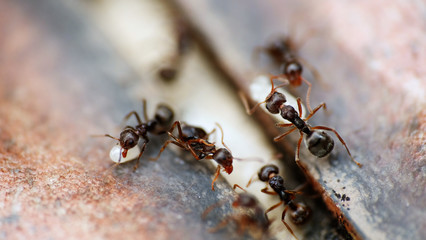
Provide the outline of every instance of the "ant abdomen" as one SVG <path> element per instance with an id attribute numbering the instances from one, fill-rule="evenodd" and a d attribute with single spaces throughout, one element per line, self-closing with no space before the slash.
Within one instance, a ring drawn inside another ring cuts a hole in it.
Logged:
<path id="1" fill-rule="evenodd" d="M 172 124 L 174 116 L 174 113 L 172 109 L 168 106 L 163 104 L 159 104 L 157 107 L 155 114 L 155 119 L 160 125 L 165 126 L 169 126 Z"/>
<path id="2" fill-rule="evenodd" d="M 311 133 L 305 135 L 305 143 L 312 154 L 320 158 L 325 156 L 331 152 L 333 150 L 334 146 L 334 141 L 326 132 L 322 131 L 318 131 L 314 130 L 316 131 L 311 131 Z"/>
<path id="3" fill-rule="evenodd" d="M 270 165 L 266 165 L 260 169 L 259 173 L 258 171 L 258 176 L 260 180 L 264 182 L 268 181 L 271 174 L 278 174 L 279 172 L 278 166 L 271 164 Z"/>
<path id="4" fill-rule="evenodd" d="M 311 210 L 309 207 L 302 203 L 298 203 L 296 209 L 290 212 L 290 218 L 293 223 L 297 225 L 301 225 L 305 223 L 309 218 L 311 215 Z"/>
<path id="5" fill-rule="evenodd" d="M 207 135 L 206 131 L 203 128 L 185 125 L 181 128 L 182 130 L 182 136 L 184 140 L 197 139 L 205 139 Z"/>
<path id="6" fill-rule="evenodd" d="M 164 104 L 159 104 L 156 109 L 154 119 L 156 120 L 152 120 L 147 123 L 149 129 L 153 132 L 157 134 L 161 134 L 167 132 L 168 128 L 169 129 L 173 122 L 174 118 L 174 113 L 172 109 L 168 106 Z"/>

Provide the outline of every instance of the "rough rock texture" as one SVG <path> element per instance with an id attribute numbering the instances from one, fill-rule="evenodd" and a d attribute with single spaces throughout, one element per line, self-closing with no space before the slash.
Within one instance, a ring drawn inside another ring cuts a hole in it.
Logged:
<path id="1" fill-rule="evenodd" d="M 308 165 L 311 181 L 322 194 L 329 207 L 359 238 L 374 239 L 423 239 L 426 235 L 426 204 L 426 170 L 425 143 L 426 119 L 425 70 L 423 66 L 426 62 L 426 39 L 424 35 L 426 10 L 425 3 L 418 1 L 377 2 L 295 1 L 247 1 L 243 4 L 233 1 L 202 1 L 178 0 L 179 4 L 210 47 L 216 58 L 218 65 L 231 77 L 238 88 L 246 90 L 253 76 L 259 73 L 268 73 L 267 64 L 252 63 L 252 58 L 255 47 L 265 45 L 275 36 L 289 36 L 299 47 L 299 55 L 316 68 L 322 76 L 323 84 L 314 79 L 308 70 L 305 75 L 313 84 L 311 105 L 315 106 L 321 102 L 326 102 L 329 110 L 327 114 L 318 113 L 311 121 L 311 125 L 324 125 L 336 128 L 345 140 L 356 159 L 365 165 L 361 170 L 353 164 L 337 139 L 335 149 L 329 157 L 317 160 L 305 151 L 302 160 Z M 272 138 L 278 134 L 271 120 L 259 117 Z M 295 90 L 304 97 L 306 88 Z M 289 149 L 289 144 L 281 143 L 283 147 Z"/>

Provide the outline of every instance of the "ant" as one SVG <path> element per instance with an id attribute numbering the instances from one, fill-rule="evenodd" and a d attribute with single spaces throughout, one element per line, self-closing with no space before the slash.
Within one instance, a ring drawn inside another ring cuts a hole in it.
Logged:
<path id="1" fill-rule="evenodd" d="M 192 125 L 183 124 L 179 121 L 175 121 L 171 128 L 167 133 L 174 140 L 169 140 L 165 142 L 157 156 L 158 157 L 151 159 L 155 161 L 158 159 L 163 151 L 164 151 L 168 144 L 172 143 L 183 149 L 190 151 L 196 160 L 207 159 L 211 159 L 217 162 L 218 165 L 211 185 L 214 192 L 214 183 L 218 178 L 220 173 L 221 167 L 226 173 L 231 174 L 233 170 L 233 166 L 232 164 L 234 158 L 231 153 L 226 146 L 223 141 L 223 131 L 221 127 L 217 124 L 220 129 L 222 133 L 222 144 L 227 148 L 216 148 L 215 144 L 208 142 L 208 137 L 212 132 L 208 134 L 202 128 L 191 126 Z M 178 131 L 178 136 L 173 135 L 173 130 L 177 127 Z"/>
<path id="2" fill-rule="evenodd" d="M 272 195 L 279 195 L 281 201 L 278 203 L 272 206 L 265 211 L 265 216 L 266 218 L 268 213 L 283 204 L 284 204 L 285 208 L 282 214 L 281 220 L 286 227 L 293 236 L 297 239 L 293 231 L 289 225 L 285 221 L 285 216 L 288 210 L 290 211 L 290 219 L 295 225 L 299 225 L 303 224 L 308 220 L 311 215 L 311 209 L 303 203 L 295 203 L 296 194 L 301 193 L 297 191 L 287 190 L 284 185 L 284 181 L 282 177 L 278 175 L 279 171 L 278 166 L 271 164 L 263 166 L 258 173 L 258 179 L 269 184 L 261 190 L 264 193 Z M 252 179 L 248 182 L 247 187 L 252 183 Z M 274 191 L 267 190 L 269 185 Z"/>
<path id="3" fill-rule="evenodd" d="M 307 107 L 310 113 L 312 110 L 310 104 L 310 96 L 312 84 L 309 81 L 302 77 L 302 73 L 303 69 L 302 63 L 310 69 L 316 79 L 320 80 L 321 78 L 318 72 L 309 64 L 307 62 L 296 56 L 294 49 L 297 48 L 293 42 L 288 38 L 278 38 L 273 41 L 268 45 L 264 47 L 257 47 L 255 51 L 256 56 L 260 53 L 258 52 L 263 52 L 271 58 L 275 64 L 280 66 L 279 74 L 270 76 L 271 79 L 286 79 L 290 85 L 296 87 L 300 86 L 304 81 L 308 86 L 306 98 Z"/>
<path id="4" fill-rule="evenodd" d="M 233 188 L 234 192 L 237 187 L 244 191 L 236 195 L 232 203 L 232 206 L 235 210 L 233 215 L 229 215 L 222 220 L 216 227 L 209 229 L 210 232 L 215 232 L 225 227 L 228 223 L 232 221 L 236 223 L 238 233 L 240 236 L 243 232 L 248 230 L 253 236 L 254 238 L 259 239 L 262 237 L 267 235 L 270 222 L 267 217 L 264 213 L 263 209 L 255 196 L 247 192 L 247 191 L 237 184 L 235 184 Z M 221 201 L 209 207 L 204 211 L 202 215 L 202 219 L 205 219 L 210 212 L 214 209 L 224 204 L 226 201 Z"/>
<path id="5" fill-rule="evenodd" d="M 310 112 L 310 113 L 306 118 L 302 119 L 302 112 L 301 99 L 297 98 L 299 113 L 290 105 L 284 104 L 286 103 L 286 99 L 285 95 L 275 90 L 281 86 L 275 87 L 272 79 L 270 79 L 272 87 L 270 92 L 263 102 L 259 102 L 251 109 L 249 109 L 247 101 L 244 97 L 242 97 L 247 113 L 251 115 L 261 103 L 266 103 L 266 109 L 272 114 L 280 114 L 283 118 L 291 123 L 281 123 L 275 124 L 279 127 L 291 127 L 288 131 L 274 138 L 275 142 L 279 141 L 286 136 L 298 128 L 300 135 L 300 137 L 298 141 L 295 160 L 299 167 L 306 173 L 307 172 L 300 162 L 300 146 L 305 133 L 305 143 L 308 147 L 308 150 L 314 155 L 320 158 L 325 156 L 333 150 L 334 146 L 334 141 L 326 132 L 317 130 L 322 130 L 331 131 L 335 134 L 346 149 L 348 154 L 354 163 L 355 162 L 359 167 L 363 166 L 353 158 L 345 142 L 335 129 L 324 126 L 319 126 L 311 127 L 307 122 L 321 107 L 326 108 L 326 104 L 322 103 Z"/>
<path id="6" fill-rule="evenodd" d="M 116 138 L 108 134 L 105 134 L 106 137 L 109 137 L 118 141 L 121 147 L 120 152 L 120 156 L 117 162 L 119 164 L 121 161 L 121 157 L 126 158 L 128 151 L 138 145 L 139 140 L 141 137 L 144 141 L 142 148 L 139 154 L 138 159 L 134 167 L 135 171 L 138 168 L 139 160 L 142 155 L 149 140 L 148 133 L 154 134 L 158 135 L 166 133 L 170 125 L 173 120 L 174 114 L 171 108 L 164 104 L 159 104 L 155 112 L 154 119 L 148 120 L 146 104 L 146 100 L 144 99 L 142 100 L 143 106 L 143 122 L 139 115 L 136 111 L 132 111 L 125 116 L 123 121 L 128 120 L 133 114 L 139 124 L 134 127 L 127 125 L 120 134 L 120 138 Z"/>
<path id="7" fill-rule="evenodd" d="M 168 64 L 166 64 L 158 69 L 158 74 L 160 78 L 166 81 L 171 81 L 176 77 L 178 73 L 177 69 L 181 66 L 182 59 L 189 51 L 191 47 L 193 40 L 193 35 L 190 28 L 189 24 L 181 17 L 177 17 L 175 21 L 175 25 L 176 49 Z"/>

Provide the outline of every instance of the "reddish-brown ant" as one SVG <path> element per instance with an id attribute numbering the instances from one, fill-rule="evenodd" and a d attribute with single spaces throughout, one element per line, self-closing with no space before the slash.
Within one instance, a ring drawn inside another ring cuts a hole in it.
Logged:
<path id="1" fill-rule="evenodd" d="M 278 166 L 271 164 L 263 166 L 258 173 L 258 179 L 269 184 L 261 190 L 264 193 L 272 195 L 279 195 L 281 201 L 277 204 L 274 205 L 265 211 L 265 216 L 271 211 L 283 204 L 284 204 L 285 208 L 282 214 L 281 220 L 286 227 L 293 236 L 297 239 L 293 231 L 289 225 L 285 221 L 285 216 L 287 211 L 290 211 L 290 218 L 293 223 L 297 225 L 300 225 L 306 222 L 309 218 L 311 214 L 311 209 L 303 203 L 295 203 L 296 194 L 301 192 L 295 191 L 287 190 L 284 185 L 284 181 L 282 177 L 278 175 L 279 171 Z M 247 187 L 252 183 L 252 178 L 247 185 Z M 274 191 L 270 191 L 268 188 L 269 185 Z"/>
<path id="2" fill-rule="evenodd" d="M 301 169 L 307 173 L 306 170 L 300 162 L 300 147 L 304 134 L 305 136 L 305 142 L 308 147 L 308 150 L 314 155 L 321 158 L 330 153 L 334 147 L 334 141 L 326 132 L 317 130 L 322 130 L 331 131 L 335 134 L 346 149 L 348 154 L 354 163 L 355 162 L 359 167 L 363 166 L 353 158 L 345 142 L 335 129 L 323 126 L 318 126 L 312 127 L 306 122 L 322 107 L 326 108 L 326 104 L 322 103 L 310 112 L 306 118 L 302 119 L 302 113 L 301 98 L 297 99 L 299 114 L 297 112 L 291 105 L 287 105 L 285 95 L 276 91 L 277 87 L 274 87 L 274 83 L 272 79 L 270 79 L 272 87 L 270 92 L 263 102 L 258 103 L 251 109 L 249 109 L 248 104 L 245 98 L 243 98 L 247 113 L 252 114 L 261 103 L 266 103 L 266 109 L 272 114 L 280 114 L 282 118 L 290 122 L 288 123 L 277 124 L 278 127 L 291 127 L 288 131 L 274 138 L 274 142 L 280 140 L 295 130 L 298 129 L 300 133 L 300 137 L 297 146 L 295 160 Z"/>
<path id="3" fill-rule="evenodd" d="M 108 134 L 105 134 L 106 137 L 112 138 L 118 141 L 121 147 L 121 153 L 117 162 L 117 163 L 121 163 L 121 157 L 126 158 L 128 150 L 133 148 L 137 146 L 141 137 L 144 140 L 142 148 L 139 154 L 138 159 L 134 168 L 137 169 L 139 162 L 139 160 L 143 153 L 145 149 L 146 145 L 149 141 L 148 133 L 157 134 L 162 134 L 166 132 L 170 125 L 173 120 L 174 114 L 171 108 L 163 104 L 159 104 L 155 112 L 154 119 L 148 120 L 146 109 L 146 101 L 147 100 L 143 99 L 143 122 L 137 112 L 133 111 L 129 113 L 124 117 L 124 122 L 128 119 L 133 115 L 134 115 L 138 123 L 135 127 L 131 126 L 126 126 L 120 134 L 120 138 L 116 138 Z"/>
<path id="4" fill-rule="evenodd" d="M 300 86 L 304 81 L 308 86 L 306 98 L 306 102 L 309 112 L 313 112 L 310 105 L 310 96 L 312 84 L 309 81 L 302 77 L 302 73 L 303 69 L 302 63 L 310 69 L 316 79 L 321 80 L 319 73 L 310 65 L 305 61 L 304 61 L 295 54 L 296 45 L 288 38 L 278 38 L 273 41 L 268 45 L 264 47 L 260 47 L 256 48 L 255 53 L 255 57 L 261 52 L 265 52 L 273 61 L 277 65 L 279 65 L 280 70 L 280 74 L 270 76 L 271 79 L 286 79 L 290 85 L 296 87 Z"/>
<path id="5" fill-rule="evenodd" d="M 219 223 L 218 223 L 216 227 L 209 229 L 210 232 L 215 232 L 223 228 L 231 222 L 235 222 L 237 229 L 238 234 L 241 235 L 248 230 L 255 239 L 260 239 L 263 237 L 268 235 L 268 230 L 270 223 L 267 217 L 264 213 L 263 209 L 258 201 L 255 196 L 249 193 L 244 189 L 239 186 L 240 185 L 235 184 L 233 188 L 234 192 L 237 187 L 245 191 L 237 194 L 232 202 L 232 206 L 235 210 L 233 214 L 226 217 Z M 224 204 L 226 202 L 222 201 L 207 208 L 202 214 L 202 218 L 205 219 L 210 212 L 214 209 Z"/>
<path id="6" fill-rule="evenodd" d="M 226 148 L 216 148 L 215 144 L 208 142 L 208 135 L 202 128 L 191 126 L 192 125 L 183 124 L 179 121 L 175 121 L 172 127 L 168 132 L 168 135 L 174 140 L 169 140 L 165 142 L 157 156 L 151 160 L 157 160 L 165 149 L 167 145 L 171 143 L 176 145 L 186 150 L 191 152 L 195 159 L 199 160 L 204 159 L 211 159 L 217 162 L 218 165 L 216 171 L 214 178 L 212 182 L 212 189 L 214 192 L 214 183 L 218 178 L 222 167 L 226 173 L 231 174 L 233 170 L 233 157 L 230 151 Z M 173 135 L 173 131 L 177 126 L 178 134 L 177 136 Z M 223 142 L 223 132 L 222 128 L 218 125 L 218 126 L 222 132 L 222 144 L 226 146 Z"/>

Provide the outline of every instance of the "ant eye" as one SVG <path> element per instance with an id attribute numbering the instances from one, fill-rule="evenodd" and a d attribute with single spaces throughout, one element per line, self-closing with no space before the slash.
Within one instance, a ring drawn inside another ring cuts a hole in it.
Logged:
<path id="1" fill-rule="evenodd" d="M 129 146 L 134 145 L 134 140 L 132 139 L 130 139 L 126 141 L 126 146 Z"/>

